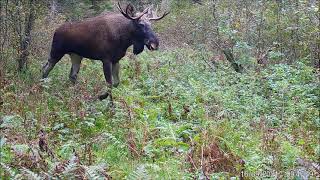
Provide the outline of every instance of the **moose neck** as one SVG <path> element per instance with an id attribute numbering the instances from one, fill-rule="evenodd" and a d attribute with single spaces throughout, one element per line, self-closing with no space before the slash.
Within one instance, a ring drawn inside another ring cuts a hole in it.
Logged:
<path id="1" fill-rule="evenodd" d="M 125 56 L 127 49 L 132 45 L 134 45 L 134 50 L 135 48 L 137 43 L 135 26 L 131 20 L 125 19 L 125 21 L 122 21 L 122 25 L 117 27 L 120 28 L 114 31 L 117 32 L 116 36 L 117 38 L 113 40 L 116 40 L 108 44 L 113 48 L 111 49 L 112 55 L 110 58 L 111 58 L 113 62 L 118 62 L 121 58 Z M 113 46 L 113 44 L 118 44 L 118 46 Z"/>
<path id="2" fill-rule="evenodd" d="M 124 28 L 126 31 L 125 35 L 121 37 L 121 40 L 120 40 L 124 47 L 126 51 L 132 44 L 133 46 L 133 53 L 136 55 L 142 52 L 144 48 L 144 41 L 143 37 L 138 37 L 137 33 L 135 32 L 138 30 L 136 30 L 134 22 L 130 21 L 129 22 L 126 27 L 127 28 Z"/>

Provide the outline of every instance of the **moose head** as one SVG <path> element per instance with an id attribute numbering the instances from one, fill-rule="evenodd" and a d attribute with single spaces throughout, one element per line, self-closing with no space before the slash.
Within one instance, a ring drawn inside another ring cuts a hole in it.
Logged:
<path id="1" fill-rule="evenodd" d="M 144 49 L 144 44 L 149 50 L 154 51 L 152 50 L 157 50 L 159 45 L 159 41 L 156 35 L 153 31 L 151 25 L 151 21 L 156 21 L 160 20 L 170 13 L 169 12 L 165 12 L 162 16 L 158 17 L 157 17 L 155 12 L 151 10 L 151 7 L 147 7 L 143 12 L 134 14 L 135 9 L 134 8 L 131 4 L 128 4 L 125 10 L 125 12 L 121 7 L 119 1 L 117 6 L 121 14 L 126 18 L 131 20 L 135 28 L 134 38 L 133 43 L 133 50 L 134 54 L 138 54 L 142 52 Z"/>

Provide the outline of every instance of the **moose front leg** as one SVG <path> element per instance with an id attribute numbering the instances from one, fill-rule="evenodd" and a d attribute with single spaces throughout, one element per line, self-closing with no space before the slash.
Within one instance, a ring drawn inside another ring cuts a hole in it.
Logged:
<path id="1" fill-rule="evenodd" d="M 105 79 L 106 80 L 108 89 L 107 92 L 99 96 L 100 101 L 101 100 L 105 99 L 109 96 L 110 96 L 110 100 L 113 105 L 112 90 L 111 92 L 112 86 L 112 63 L 109 61 L 104 61 L 103 64 L 103 68 Z"/>
<path id="2" fill-rule="evenodd" d="M 55 59 L 51 57 L 47 60 L 49 61 L 42 67 L 42 78 L 47 78 L 50 72 L 54 67 L 55 65 L 61 58 L 60 59 L 58 58 Z"/>
<path id="3" fill-rule="evenodd" d="M 120 82 L 119 73 L 120 66 L 119 61 L 118 63 L 112 64 L 112 73 L 113 87 L 117 87 L 118 86 Z"/>
<path id="4" fill-rule="evenodd" d="M 42 67 L 42 78 L 47 78 L 50 72 L 54 67 L 55 65 L 56 64 L 49 61 Z"/>

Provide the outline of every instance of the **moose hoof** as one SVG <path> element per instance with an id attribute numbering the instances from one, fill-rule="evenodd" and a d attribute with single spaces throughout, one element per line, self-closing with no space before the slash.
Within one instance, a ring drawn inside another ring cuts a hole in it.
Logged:
<path id="1" fill-rule="evenodd" d="M 112 86 L 116 88 L 117 87 L 118 87 L 120 83 L 114 83 Z"/>
<path id="2" fill-rule="evenodd" d="M 77 82 L 77 77 L 71 76 L 70 75 L 69 80 L 70 80 L 72 84 L 76 84 Z"/>
<path id="3" fill-rule="evenodd" d="M 70 81 L 74 86 L 77 82 L 77 80 L 75 79 L 71 79 L 70 77 Z"/>
<path id="4" fill-rule="evenodd" d="M 109 93 L 107 92 L 99 96 L 99 100 L 103 100 L 107 98 L 109 95 Z"/>
<path id="5" fill-rule="evenodd" d="M 43 70 L 41 70 L 42 74 L 41 78 L 44 79 L 48 77 L 48 73 Z"/>

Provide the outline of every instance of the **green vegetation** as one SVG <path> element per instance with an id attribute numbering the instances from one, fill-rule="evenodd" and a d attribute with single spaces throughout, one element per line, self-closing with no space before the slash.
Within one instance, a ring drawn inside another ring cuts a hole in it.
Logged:
<path id="1" fill-rule="evenodd" d="M 290 65 L 276 65 L 266 69 L 259 73 L 252 71 L 242 74 L 236 73 L 227 64 L 221 63 L 215 72 L 207 68 L 200 52 L 185 49 L 165 51 L 154 53 L 144 53 L 135 60 L 126 58 L 122 63 L 122 84 L 114 90 L 115 110 L 111 110 L 107 101 L 91 101 L 90 97 L 96 94 L 104 85 L 104 81 L 100 63 L 85 61 L 80 74 L 80 82 L 74 86 L 69 83 L 66 72 L 70 69 L 67 59 L 57 65 L 48 81 L 39 82 L 38 64 L 33 64 L 27 74 L 8 73 L 5 87 L 2 91 L 4 102 L 2 109 L 2 131 L 10 136 L 1 137 L 3 163 L 14 165 L 18 167 L 25 163 L 34 162 L 31 152 L 43 153 L 44 162 L 38 162 L 41 168 L 53 169 L 54 163 L 63 162 L 74 156 L 73 150 L 78 153 L 80 162 L 85 165 L 107 165 L 107 173 L 114 178 L 125 178 L 144 177 L 166 179 L 180 179 L 194 176 L 200 178 L 202 174 L 200 168 L 201 150 L 211 151 L 211 146 L 217 144 L 223 153 L 221 159 L 237 166 L 226 166 L 227 174 L 214 173 L 217 168 L 206 167 L 211 177 L 222 176 L 236 176 L 241 168 L 237 162 L 241 159 L 245 161 L 245 171 L 252 172 L 267 170 L 288 171 L 295 168 L 296 158 L 301 157 L 316 161 L 320 148 L 317 142 L 320 123 L 317 101 L 319 91 L 318 82 L 311 68 L 301 63 Z M 54 159 L 37 149 L 37 141 L 40 128 L 47 133 L 47 144 L 54 155 Z M 17 158 L 19 152 L 25 155 Z M 31 166 L 31 170 L 39 170 Z M 191 153 L 193 158 L 188 160 Z"/>
<path id="2" fill-rule="evenodd" d="M 237 62 L 245 69 L 242 73 L 237 73 L 227 60 L 212 60 L 220 54 L 213 39 L 202 41 L 205 35 L 214 34 L 213 30 L 203 24 L 203 20 L 210 9 L 200 10 L 202 6 L 174 1 L 172 8 L 173 12 L 164 23 L 157 24 L 155 28 L 159 33 L 166 48 L 155 52 L 146 51 L 134 58 L 130 53 L 121 62 L 121 82 L 118 88 L 113 88 L 114 108 L 110 106 L 109 99 L 101 101 L 92 100 L 106 89 L 101 62 L 88 60 L 83 60 L 77 84 L 73 85 L 68 79 L 70 64 L 69 57 L 65 56 L 52 71 L 48 79 L 40 80 L 40 70 L 47 54 L 36 48 L 29 58 L 28 68 L 23 72 L 17 72 L 13 46 L 6 49 L 6 59 L 0 61 L 0 116 L 0 176 L 6 179 L 99 179 L 107 178 L 124 179 L 242 179 L 241 173 L 245 173 L 245 179 L 298 179 L 305 175 L 312 179 L 319 177 L 319 167 L 315 166 L 319 162 L 320 152 L 319 138 L 320 133 L 319 102 L 320 90 L 319 70 L 314 65 L 317 53 L 306 47 L 314 41 L 306 32 L 300 41 L 305 44 L 293 46 L 288 45 L 290 35 L 282 35 L 283 46 L 273 45 L 277 35 L 277 27 L 265 24 L 268 28 L 248 41 L 247 37 L 239 19 L 238 25 L 219 24 L 221 48 L 231 48 L 228 41 L 237 41 L 231 46 Z M 259 64 L 252 49 L 262 49 L 267 51 L 267 47 L 271 47 L 267 63 Z M 276 22 L 276 16 L 272 15 L 271 10 L 277 4 L 269 2 L 266 18 Z M 42 37 L 35 37 L 33 47 L 39 47 L 38 43 L 50 39 L 49 35 Z M 34 25 L 40 27 L 35 32 L 44 30 L 42 15 Z M 228 1 L 222 1 L 216 6 L 222 11 L 226 6 Z M 305 31 L 315 33 L 317 28 L 308 24 Z M 296 48 L 298 55 L 290 54 L 285 49 Z M 220 14 L 220 23 L 225 22 L 226 14 Z M 190 30 L 194 24 L 197 28 L 194 35 Z M 265 36 L 267 42 L 259 41 L 260 36 Z M 189 17 L 184 16 L 183 11 L 189 11 Z M 53 30 L 56 25 L 46 27 Z M 200 18 L 194 17 L 198 12 Z M 50 42 L 44 42 L 46 47 Z M 57 17 L 56 22 L 62 21 Z"/>

